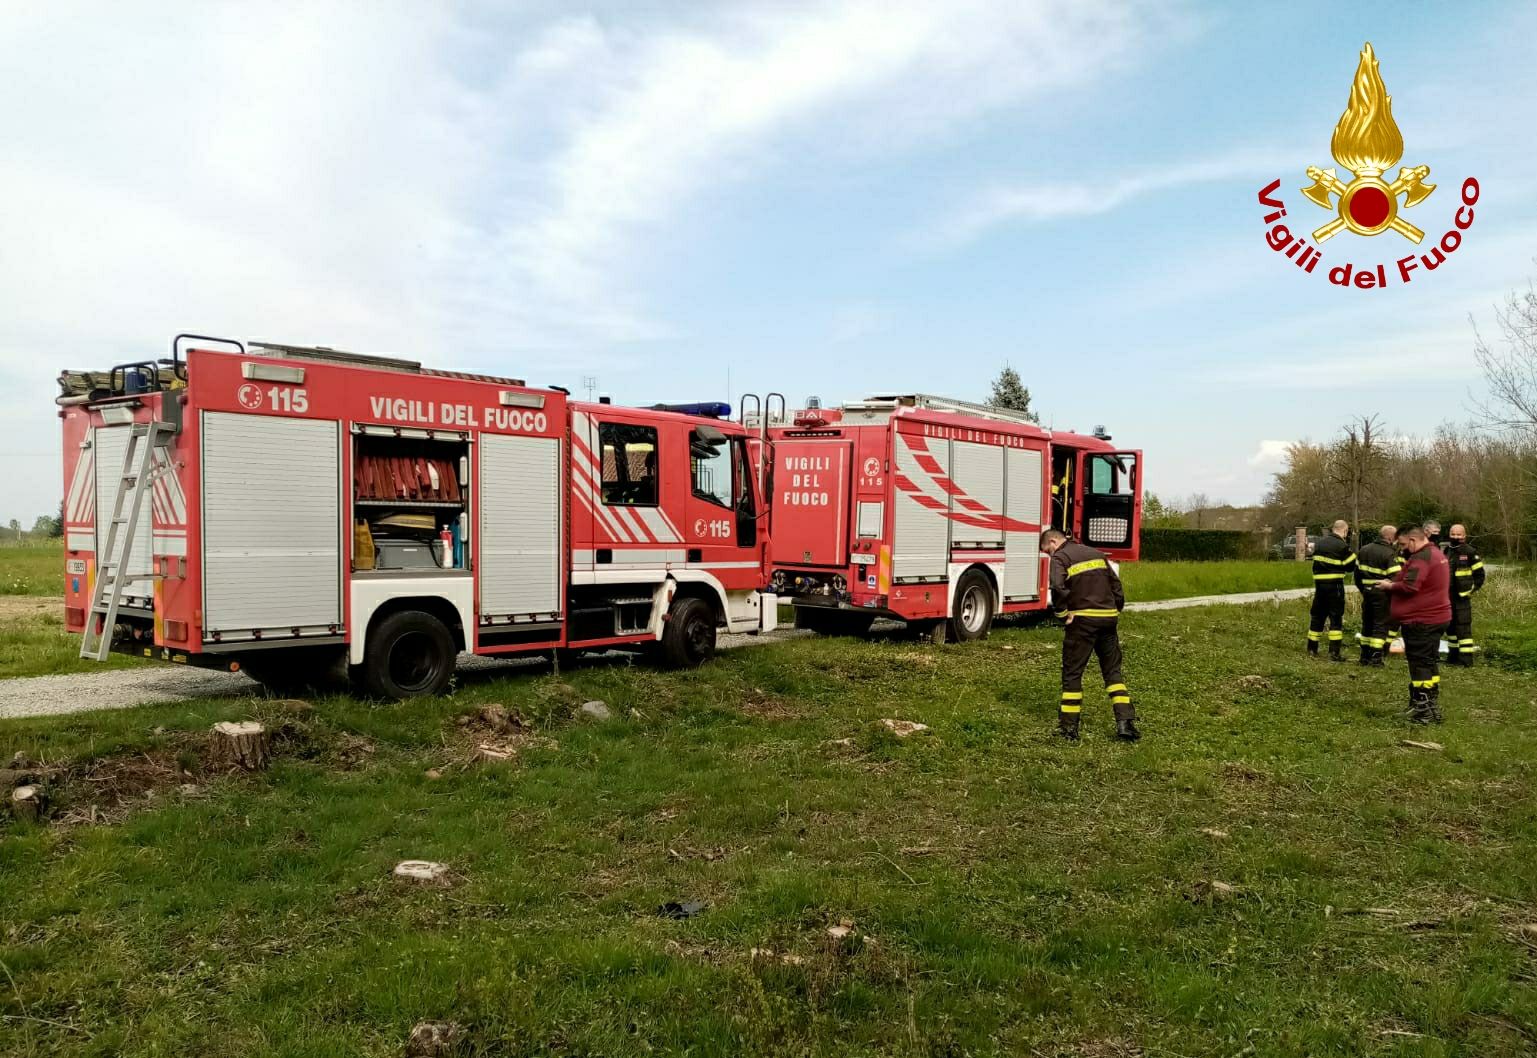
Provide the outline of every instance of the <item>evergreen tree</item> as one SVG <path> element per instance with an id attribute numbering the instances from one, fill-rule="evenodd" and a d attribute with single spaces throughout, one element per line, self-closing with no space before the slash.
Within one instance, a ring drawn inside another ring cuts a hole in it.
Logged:
<path id="1" fill-rule="evenodd" d="M 1039 422 L 1038 416 L 1032 410 L 1029 390 L 1023 384 L 1018 372 L 1006 364 L 992 383 L 990 397 L 987 403 L 990 407 L 1001 410 L 1010 410 L 1022 413 L 1032 422 Z"/>

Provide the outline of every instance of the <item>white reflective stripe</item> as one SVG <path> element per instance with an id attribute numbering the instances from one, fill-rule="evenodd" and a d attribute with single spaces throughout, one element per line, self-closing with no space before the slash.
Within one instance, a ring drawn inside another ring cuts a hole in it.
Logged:
<path id="1" fill-rule="evenodd" d="M 66 549 L 71 550 L 95 551 L 95 535 L 93 531 L 83 531 L 71 530 L 66 532 Z"/>
<path id="2" fill-rule="evenodd" d="M 668 575 L 664 568 L 624 567 L 610 569 L 605 566 L 593 571 L 573 571 L 570 576 L 571 583 L 580 585 L 603 584 L 645 584 L 652 585 L 664 581 Z"/>
<path id="3" fill-rule="evenodd" d="M 593 495 L 588 473 L 579 461 L 573 463 L 573 476 L 578 484 L 577 494 L 586 507 L 607 530 L 608 534 L 613 540 L 621 542 L 631 542 L 632 536 L 614 516 L 600 498 Z"/>
<path id="4" fill-rule="evenodd" d="M 686 550 L 681 549 L 617 548 L 612 550 L 612 561 L 601 565 L 654 565 L 668 563 L 683 563 L 687 555 Z"/>
<path id="5" fill-rule="evenodd" d="M 93 464 L 93 449 L 82 450 L 77 461 L 71 482 L 66 509 L 67 520 L 82 521 L 85 494 L 90 491 L 87 486 L 93 479 L 90 472 Z"/>
<path id="6" fill-rule="evenodd" d="M 684 568 L 708 570 L 715 569 L 749 569 L 758 568 L 760 564 L 754 561 L 741 561 L 737 562 L 708 562 L 686 563 Z"/>
<path id="7" fill-rule="evenodd" d="M 167 464 L 168 468 L 161 481 L 164 485 L 169 505 L 170 516 L 168 520 L 171 524 L 182 525 L 186 520 L 186 506 L 185 497 L 176 473 L 175 465 L 170 459 L 169 453 L 161 449 L 158 453 L 162 463 Z"/>
<path id="8" fill-rule="evenodd" d="M 647 543 L 668 541 L 657 538 L 647 530 L 636 513 L 636 509 L 626 505 L 611 505 L 610 510 L 625 521 L 638 541 Z"/>
<path id="9" fill-rule="evenodd" d="M 642 518 L 653 536 L 660 542 L 681 542 L 681 536 L 660 508 L 635 508 L 635 512 Z"/>
<path id="10" fill-rule="evenodd" d="M 153 543 L 153 551 L 154 555 L 177 556 L 185 557 L 187 553 L 187 541 L 185 535 L 177 534 L 165 534 L 157 532 L 154 536 Z"/>

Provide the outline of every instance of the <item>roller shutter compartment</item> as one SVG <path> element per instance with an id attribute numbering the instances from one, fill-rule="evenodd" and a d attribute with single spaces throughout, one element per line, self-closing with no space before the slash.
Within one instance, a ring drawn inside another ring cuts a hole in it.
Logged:
<path id="1" fill-rule="evenodd" d="M 245 638 L 257 628 L 288 634 L 294 627 L 313 634 L 341 624 L 341 485 L 339 467 L 339 422 L 205 411 L 202 418 L 202 484 L 205 638 L 218 631 L 224 640 Z"/>

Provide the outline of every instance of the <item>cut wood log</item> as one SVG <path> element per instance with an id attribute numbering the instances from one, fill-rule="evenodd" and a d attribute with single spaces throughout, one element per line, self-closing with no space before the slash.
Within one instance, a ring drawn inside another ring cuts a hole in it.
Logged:
<path id="1" fill-rule="evenodd" d="M 270 743 L 268 734 L 261 724 L 251 721 L 241 722 L 221 722 L 213 726 L 210 750 L 214 763 L 225 766 L 235 765 L 249 771 L 262 770 L 268 765 L 270 757 Z"/>
<path id="2" fill-rule="evenodd" d="M 392 871 L 393 875 L 397 881 L 433 887 L 447 887 L 451 882 L 448 868 L 446 864 L 430 861 L 409 860 L 399 862 Z"/>
<path id="3" fill-rule="evenodd" d="M 46 796 L 42 787 L 34 785 L 22 785 L 13 790 L 11 796 L 11 811 L 16 818 L 36 823 L 41 820 L 46 809 Z"/>

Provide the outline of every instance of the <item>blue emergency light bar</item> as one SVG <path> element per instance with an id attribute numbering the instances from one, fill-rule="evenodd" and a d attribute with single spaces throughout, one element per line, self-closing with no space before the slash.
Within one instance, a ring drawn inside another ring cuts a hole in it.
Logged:
<path id="1" fill-rule="evenodd" d="M 722 419 L 728 419 L 731 414 L 731 407 L 728 403 L 720 402 L 692 402 L 688 403 L 660 403 L 652 406 L 652 410 L 660 410 L 695 416 Z"/>

